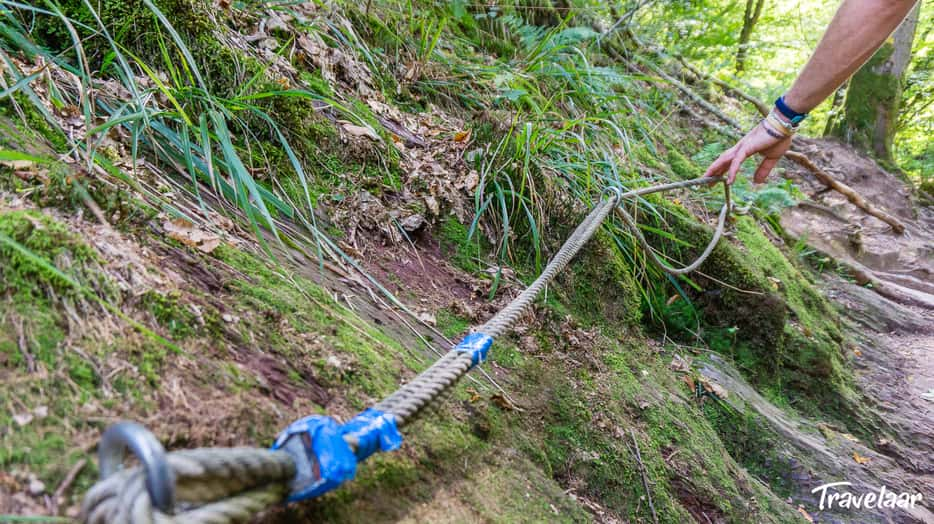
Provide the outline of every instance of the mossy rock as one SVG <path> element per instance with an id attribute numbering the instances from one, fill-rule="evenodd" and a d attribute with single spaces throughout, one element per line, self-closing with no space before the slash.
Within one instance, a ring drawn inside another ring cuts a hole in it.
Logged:
<path id="1" fill-rule="evenodd" d="M 574 309 L 590 322 L 617 325 L 636 325 L 641 319 L 641 296 L 638 285 L 634 278 L 632 269 L 624 260 L 608 234 L 601 231 L 592 238 L 567 270 L 558 278 L 563 288 L 563 292 Z"/>
<path id="2" fill-rule="evenodd" d="M 841 348 L 844 339 L 839 327 L 839 315 L 803 272 L 787 258 L 762 232 L 758 224 L 751 217 L 738 217 L 733 226 L 737 243 L 722 241 L 699 270 L 728 285 L 706 280 L 701 274 L 693 278 L 708 285 L 706 290 L 693 293 L 692 301 L 702 318 L 704 337 L 713 349 L 731 356 L 753 381 L 761 386 L 770 386 L 791 396 L 805 396 L 814 401 L 843 392 L 851 380 L 849 372 L 843 364 Z M 670 221 L 677 236 L 695 246 L 682 255 L 687 259 L 696 256 L 712 235 L 711 229 L 676 212 Z M 656 238 L 659 243 L 666 239 Z"/>

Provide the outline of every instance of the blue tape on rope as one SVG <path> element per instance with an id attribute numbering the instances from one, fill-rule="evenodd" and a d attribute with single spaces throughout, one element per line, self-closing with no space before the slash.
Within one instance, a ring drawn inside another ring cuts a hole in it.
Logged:
<path id="1" fill-rule="evenodd" d="M 403 439 L 397 428 L 395 416 L 375 409 L 369 408 L 356 416 L 341 427 L 341 433 L 356 438 L 358 442 L 356 457 L 358 461 L 363 461 L 377 451 L 387 452 L 397 449 L 401 446 Z"/>
<path id="2" fill-rule="evenodd" d="M 469 353 L 472 357 L 472 367 L 473 367 L 485 361 L 490 348 L 493 342 L 493 338 L 488 335 L 479 332 L 475 332 L 467 335 L 460 343 L 455 346 L 454 351 L 461 353 Z"/>
<path id="3" fill-rule="evenodd" d="M 291 493 L 287 500 L 291 502 L 316 497 L 334 489 L 344 482 L 353 479 L 356 469 L 357 459 L 350 447 L 343 438 L 342 429 L 335 420 L 329 417 L 313 415 L 294 422 L 280 433 L 272 447 L 273 450 L 281 450 L 290 454 L 296 464 L 296 475 L 291 484 Z"/>

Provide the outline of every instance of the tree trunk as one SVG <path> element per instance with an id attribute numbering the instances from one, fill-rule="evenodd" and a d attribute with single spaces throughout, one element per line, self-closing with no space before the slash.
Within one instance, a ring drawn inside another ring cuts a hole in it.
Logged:
<path id="1" fill-rule="evenodd" d="M 748 54 L 748 48 L 753 30 L 761 15 L 764 6 L 765 0 L 746 0 L 745 9 L 743 19 L 743 25 L 739 40 L 739 44 L 736 55 L 736 64 L 735 68 L 737 73 L 743 72 L 745 65 L 745 61 Z"/>
<path id="2" fill-rule="evenodd" d="M 828 118 L 825 124 L 823 135 L 830 135 L 833 126 L 837 118 L 837 116 L 842 110 L 846 92 L 848 87 L 848 80 L 834 92 L 834 95 L 832 100 L 831 107 L 828 113 Z"/>
<path id="3" fill-rule="evenodd" d="M 911 57 L 911 51 L 920 11 L 920 1 L 890 38 L 850 80 L 842 110 L 829 126 L 829 133 L 859 148 L 873 152 L 880 160 L 892 161 L 892 142 L 894 137 L 905 72 Z"/>

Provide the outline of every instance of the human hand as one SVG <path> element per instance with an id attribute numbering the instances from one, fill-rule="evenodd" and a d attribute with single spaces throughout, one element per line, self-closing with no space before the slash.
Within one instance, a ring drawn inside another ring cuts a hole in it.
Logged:
<path id="1" fill-rule="evenodd" d="M 758 153 L 764 157 L 755 172 L 754 177 L 754 183 L 763 183 L 779 160 L 789 148 L 792 141 L 790 136 L 786 137 L 767 127 L 766 122 L 762 121 L 732 147 L 724 152 L 709 166 L 704 175 L 706 177 L 719 176 L 727 172 L 727 184 L 732 184 L 734 181 L 743 161 L 754 154 Z"/>

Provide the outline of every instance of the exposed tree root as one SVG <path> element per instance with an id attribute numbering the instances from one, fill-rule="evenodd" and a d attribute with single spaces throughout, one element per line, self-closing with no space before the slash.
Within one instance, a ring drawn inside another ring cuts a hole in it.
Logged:
<path id="1" fill-rule="evenodd" d="M 843 195 L 854 205 L 868 214 L 877 218 L 890 225 L 895 233 L 900 234 L 904 232 L 905 228 L 904 224 L 895 217 L 873 205 L 849 186 L 835 179 L 823 170 L 810 161 L 808 157 L 802 153 L 795 151 L 788 151 L 785 156 L 811 171 L 814 176 L 827 186 Z"/>

